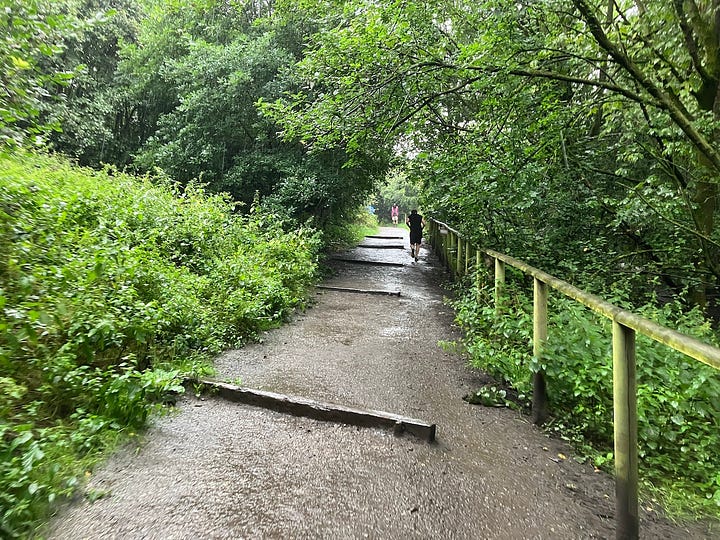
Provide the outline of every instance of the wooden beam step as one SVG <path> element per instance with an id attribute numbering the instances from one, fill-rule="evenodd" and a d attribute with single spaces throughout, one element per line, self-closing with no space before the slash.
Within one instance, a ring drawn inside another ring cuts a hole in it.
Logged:
<path id="1" fill-rule="evenodd" d="M 330 257 L 330 260 L 344 262 L 359 264 L 375 265 L 384 266 L 391 266 L 402 267 L 407 266 L 403 263 L 376 261 L 366 260 L 345 258 L 337 257 Z"/>
<path id="2" fill-rule="evenodd" d="M 323 285 L 318 285 L 317 288 L 320 289 L 337 291 L 344 292 L 372 294 L 382 295 L 401 296 L 401 291 L 376 290 L 360 289 L 356 288 L 342 287 Z"/>
<path id="3" fill-rule="evenodd" d="M 407 433 L 428 442 L 435 441 L 436 425 L 420 420 L 382 411 L 356 408 L 335 404 L 320 402 L 300 397 L 241 387 L 236 385 L 208 379 L 189 379 L 185 379 L 186 385 L 201 386 L 214 392 L 221 397 L 231 401 L 269 409 L 279 412 L 324 421 L 341 423 L 363 427 L 391 429 L 395 435 Z"/>

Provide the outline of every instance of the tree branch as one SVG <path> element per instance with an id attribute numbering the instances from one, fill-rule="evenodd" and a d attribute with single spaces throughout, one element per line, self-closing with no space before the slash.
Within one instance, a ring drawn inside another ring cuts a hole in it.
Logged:
<path id="1" fill-rule="evenodd" d="M 603 30 L 599 21 L 585 0 L 571 0 L 581 14 L 600 47 L 607 51 L 614 60 L 646 91 L 657 100 L 660 108 L 668 112 L 669 116 L 686 135 L 698 151 L 706 157 L 716 171 L 720 172 L 720 154 L 695 127 L 690 119 L 676 106 L 671 97 L 666 94 L 652 81 L 647 77 L 631 59 L 620 51 L 609 39 Z"/>
<path id="2" fill-rule="evenodd" d="M 674 0 L 673 2 L 678 19 L 680 28 L 684 37 L 687 49 L 692 61 L 693 66 L 703 81 L 709 81 L 713 79 L 705 69 L 701 61 L 698 50 L 698 46 L 693 34 L 692 30 L 687 20 L 683 5 L 683 0 Z"/>
<path id="3" fill-rule="evenodd" d="M 393 131 L 406 122 L 416 114 L 426 107 L 436 99 L 444 95 L 448 95 L 457 92 L 463 88 L 481 79 L 483 77 L 476 77 L 467 80 L 452 88 L 436 93 L 434 93 L 426 97 L 409 112 L 396 120 L 391 127 L 389 131 Z"/>
<path id="4" fill-rule="evenodd" d="M 664 221 L 676 228 L 684 231 L 696 237 L 701 241 L 714 246 L 720 249 L 720 244 L 711 238 L 699 231 L 685 225 L 666 216 L 652 204 L 646 198 L 639 190 L 632 179 L 617 174 L 613 172 L 608 171 L 591 167 L 585 167 L 590 171 L 612 177 L 622 182 L 627 189 L 633 191 L 647 207 Z"/>

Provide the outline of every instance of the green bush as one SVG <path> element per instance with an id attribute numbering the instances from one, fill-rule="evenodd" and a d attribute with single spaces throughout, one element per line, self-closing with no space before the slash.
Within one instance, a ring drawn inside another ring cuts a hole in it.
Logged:
<path id="1" fill-rule="evenodd" d="M 324 241 L 324 245 L 327 250 L 339 250 L 354 247 L 363 240 L 366 235 L 377 234 L 379 228 L 377 215 L 369 213 L 366 206 L 361 206 L 349 217 L 334 220 L 328 223 L 323 227 Z"/>
<path id="2" fill-rule="evenodd" d="M 81 169 L 58 157 L 21 154 L 0 156 L 0 326 L 0 537 L 26 537 L 55 498 L 70 494 L 81 481 L 85 469 L 118 438 L 142 428 L 150 412 L 182 390 L 182 377 L 209 371 L 212 356 L 227 347 L 247 342 L 306 301 L 307 291 L 316 278 L 319 241 L 313 231 L 301 228 L 287 233 L 278 219 L 256 208 L 249 216 L 240 216 L 226 197 L 207 194 L 196 185 L 179 192 L 162 179 L 133 177 L 110 170 L 99 172 Z"/>
<path id="3" fill-rule="evenodd" d="M 574 443 L 581 455 L 592 459 L 596 465 L 611 470 L 613 456 L 612 323 L 559 293 L 550 294 L 548 338 L 540 364 L 532 355 L 532 293 L 508 281 L 501 315 L 496 314 L 491 289 L 470 289 L 453 302 L 459 323 L 465 331 L 465 347 L 473 365 L 490 373 L 522 394 L 530 394 L 532 374 L 541 366 L 545 369 L 552 418 L 547 428 Z M 720 372 L 639 334 L 636 346 L 638 390 L 638 431 L 640 476 L 648 493 L 663 499 L 674 511 L 716 515 L 720 506 L 720 476 L 717 470 L 717 457 L 720 450 Z M 687 313 L 679 303 L 669 303 L 660 307 L 648 305 L 637 311 L 640 315 L 717 346 L 717 335 L 698 309 Z M 613 298 L 612 303 L 623 306 L 623 299 Z"/>

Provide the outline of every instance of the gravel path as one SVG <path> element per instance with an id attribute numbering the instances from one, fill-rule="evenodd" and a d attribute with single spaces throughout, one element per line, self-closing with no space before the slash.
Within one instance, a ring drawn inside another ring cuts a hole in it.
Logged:
<path id="1" fill-rule="evenodd" d="M 261 343 L 224 353 L 216 362 L 221 380 L 241 378 L 245 386 L 355 407 L 381 410 L 437 423 L 437 442 L 429 444 L 409 436 L 394 437 L 390 432 L 315 421 L 212 398 L 198 399 L 188 396 L 179 401 L 176 413 L 156 420 L 140 445 L 124 448 L 92 476 L 86 492 L 101 498 L 92 503 L 83 498 L 64 508 L 52 522 L 48 539 L 358 539 L 614 539 L 613 481 L 574 461 L 570 449 L 545 435 L 520 414 L 509 410 L 468 405 L 461 398 L 479 385 L 480 375 L 469 370 L 461 357 L 438 347 L 438 342 L 458 339 L 450 309 L 443 304 L 443 271 L 428 250 L 422 249 L 419 263 L 412 262 L 407 247 L 407 233 L 398 228 L 384 228 L 381 235 L 404 235 L 402 240 L 367 239 L 363 245 L 399 245 L 406 249 L 359 247 L 341 257 L 405 264 L 401 267 L 334 262 L 337 273 L 326 285 L 402 292 L 399 297 L 317 289 L 315 305 L 283 327 L 265 334 Z M 677 526 L 643 510 L 641 538 L 709 538 L 703 531 Z"/>

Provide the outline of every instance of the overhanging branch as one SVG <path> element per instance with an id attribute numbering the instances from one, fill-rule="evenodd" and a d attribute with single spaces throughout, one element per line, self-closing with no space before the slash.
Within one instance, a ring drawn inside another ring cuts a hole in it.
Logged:
<path id="1" fill-rule="evenodd" d="M 585 0 L 572 0 L 599 46 L 603 49 L 646 91 L 657 101 L 657 106 L 666 111 L 674 122 L 685 134 L 693 145 L 712 165 L 715 170 L 720 172 L 720 155 L 707 140 L 695 127 L 692 122 L 674 102 L 670 96 L 661 90 L 650 78 L 645 75 L 637 65 L 614 44 L 609 39 L 592 9 Z"/>

